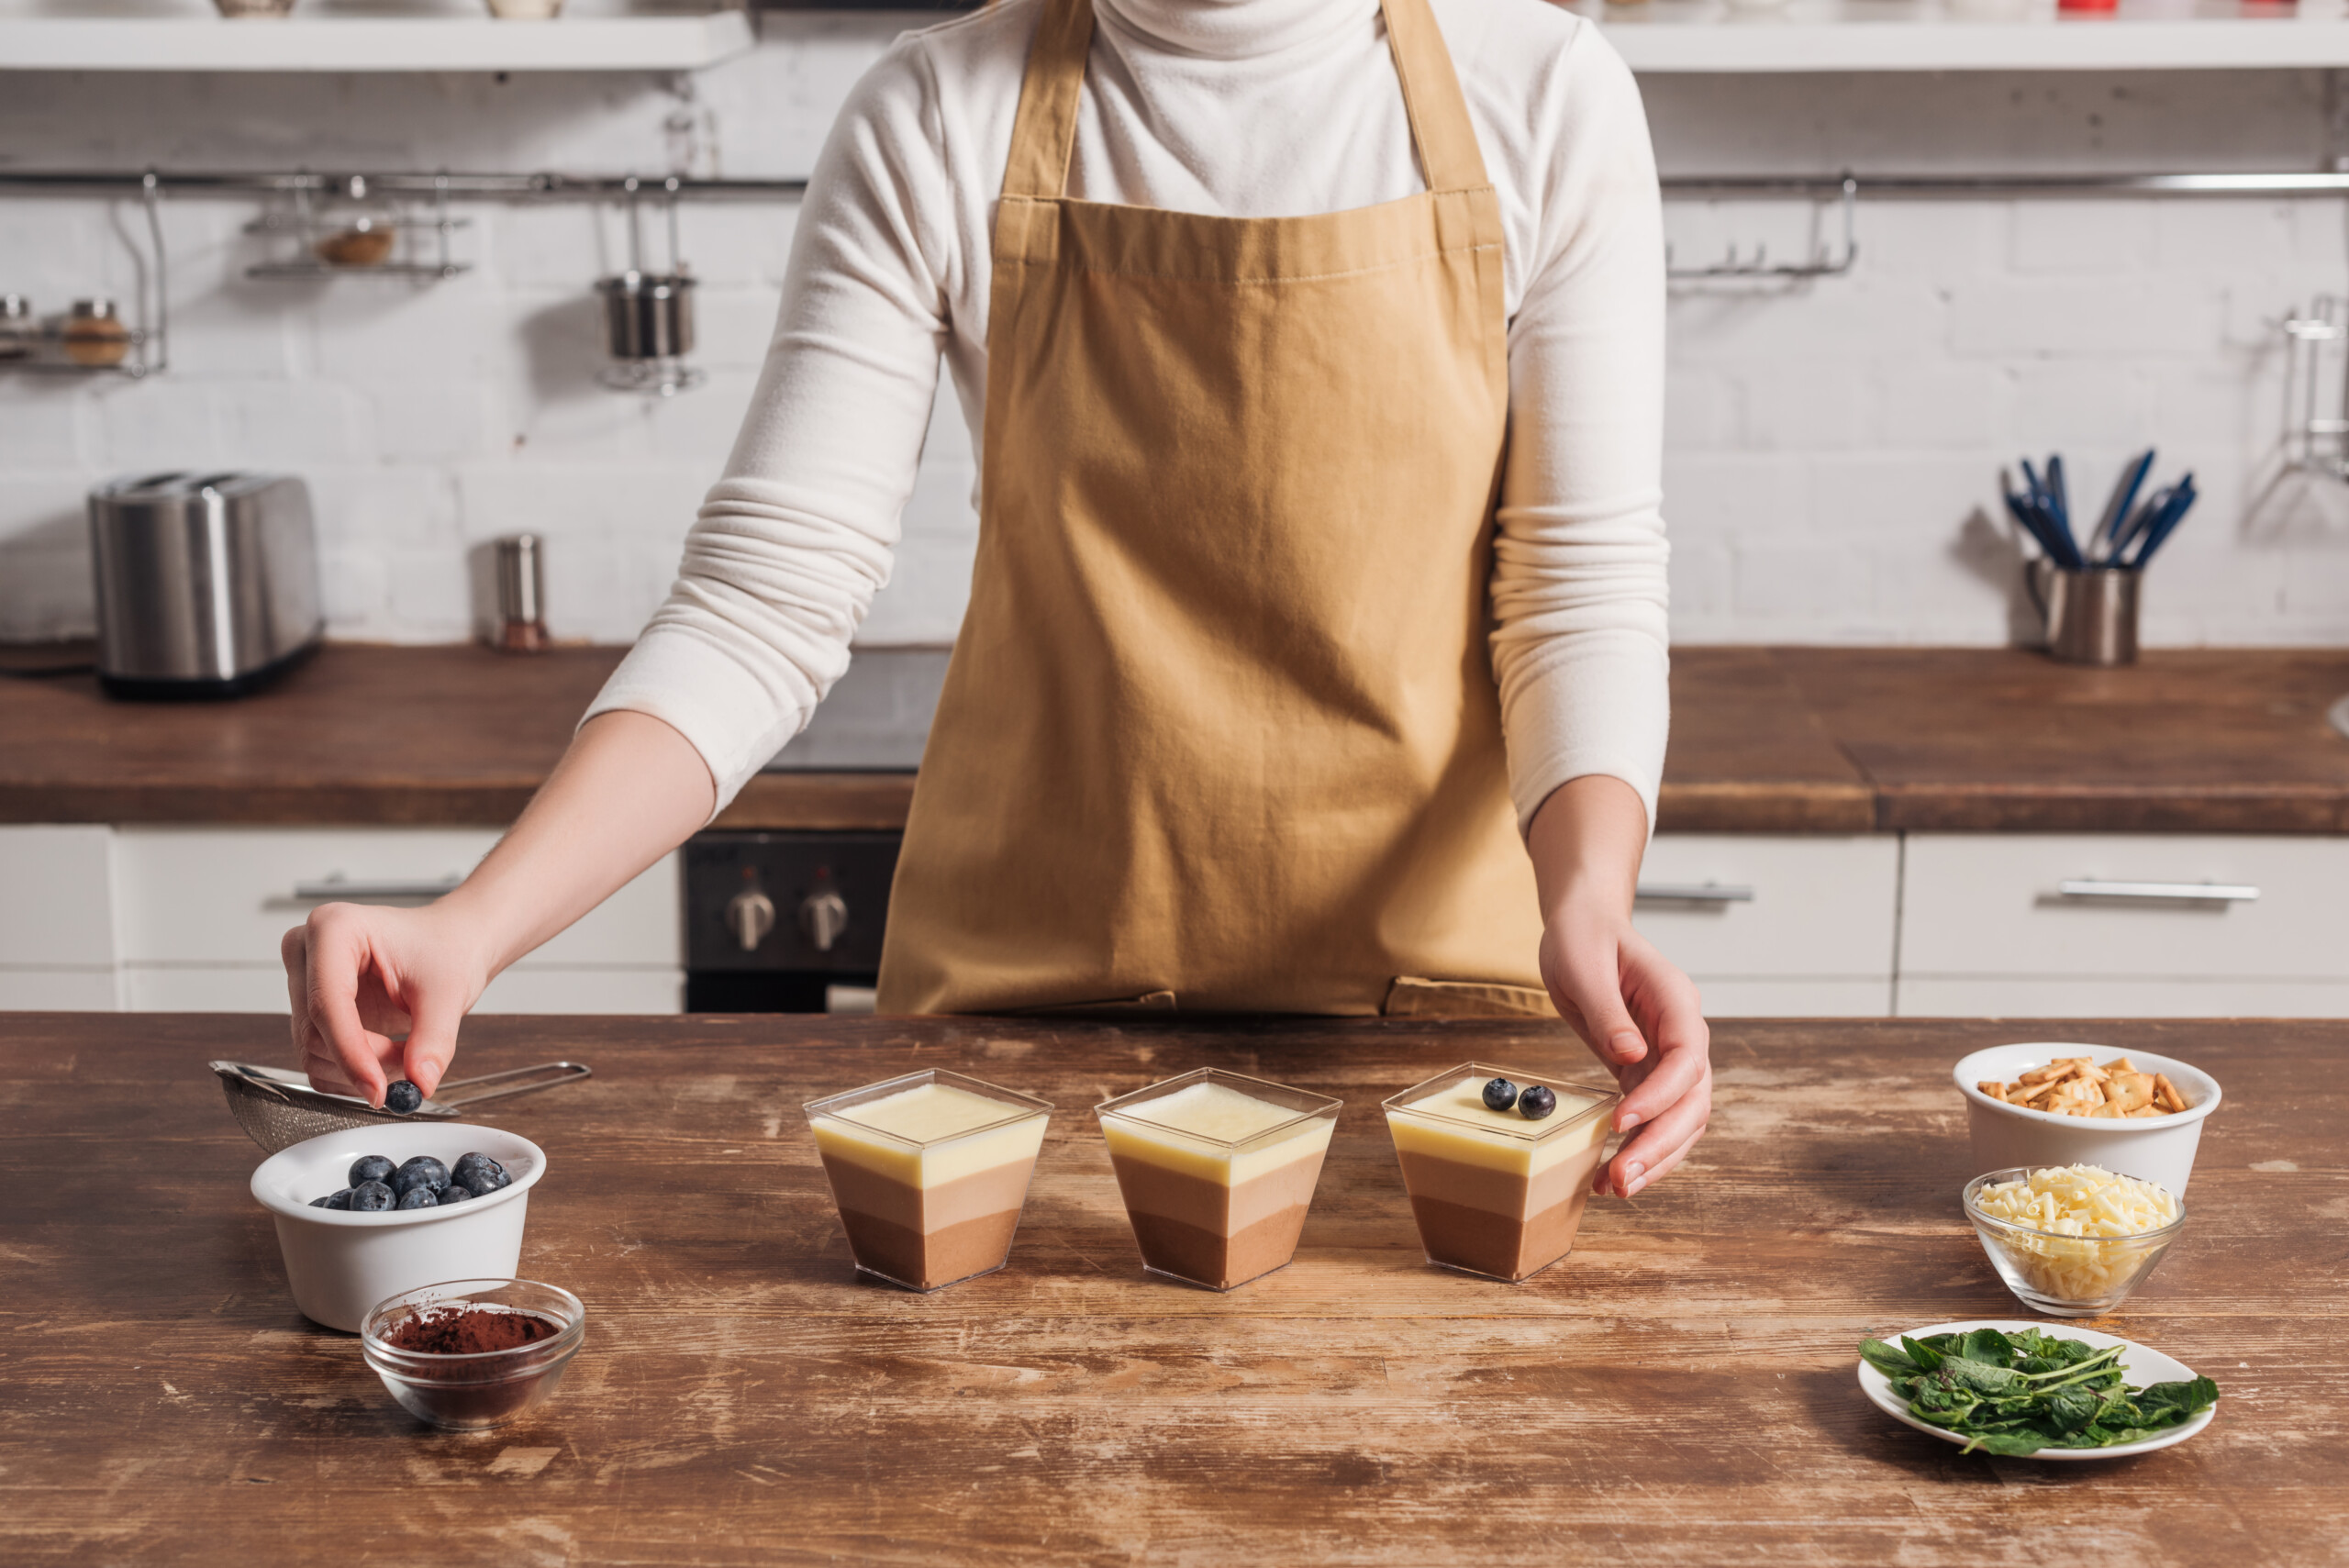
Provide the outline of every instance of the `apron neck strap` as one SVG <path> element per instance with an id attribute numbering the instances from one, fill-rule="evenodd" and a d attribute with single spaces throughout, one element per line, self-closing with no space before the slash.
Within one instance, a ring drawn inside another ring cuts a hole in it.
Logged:
<path id="1" fill-rule="evenodd" d="M 1056 199 L 1064 195 L 1073 152 L 1084 72 L 1095 23 L 1092 0 L 1047 0 L 1024 76 L 1002 192 L 1004 196 Z M 1490 184 L 1453 62 L 1426 0 L 1380 0 L 1391 50 L 1427 187 L 1432 192 L 1483 188 Z"/>

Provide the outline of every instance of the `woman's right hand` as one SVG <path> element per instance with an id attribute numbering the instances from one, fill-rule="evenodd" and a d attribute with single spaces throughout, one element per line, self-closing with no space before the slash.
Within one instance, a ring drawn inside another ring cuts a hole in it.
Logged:
<path id="1" fill-rule="evenodd" d="M 419 909 L 332 903 L 317 906 L 304 924 L 287 931 L 280 946 L 289 989 L 293 1041 L 304 1071 L 321 1090 L 355 1095 L 381 1107 L 389 1084 L 404 1076 L 429 1097 L 453 1059 L 460 1022 L 488 984 L 492 968 L 480 942 L 464 930 L 453 912 L 440 905 Z"/>

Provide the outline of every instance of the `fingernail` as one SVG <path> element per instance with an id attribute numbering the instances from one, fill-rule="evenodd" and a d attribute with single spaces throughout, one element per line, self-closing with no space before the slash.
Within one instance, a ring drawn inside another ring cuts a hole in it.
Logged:
<path id="1" fill-rule="evenodd" d="M 1635 1195 L 1646 1184 L 1644 1164 L 1634 1162 L 1625 1167 L 1626 1184 L 1624 1196 Z"/>
<path id="2" fill-rule="evenodd" d="M 1619 1132 L 1628 1132 L 1640 1125 L 1642 1118 L 1637 1112 L 1625 1112 L 1618 1119 L 1616 1129 Z"/>

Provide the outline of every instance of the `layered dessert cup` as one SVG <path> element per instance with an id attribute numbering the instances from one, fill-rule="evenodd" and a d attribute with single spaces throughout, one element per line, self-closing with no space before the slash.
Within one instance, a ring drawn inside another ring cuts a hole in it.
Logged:
<path id="1" fill-rule="evenodd" d="M 1604 1150 L 1620 1093 L 1480 1063 L 1467 1063 L 1426 1081 L 1382 1103 L 1427 1258 L 1431 1263 L 1504 1281 L 1521 1281 L 1569 1253 Z M 1517 1109 L 1495 1110 L 1484 1101 L 1483 1087 L 1497 1077 L 1526 1088 L 1543 1084 L 1555 1095 L 1555 1108 L 1541 1119 L 1529 1119 Z"/>
<path id="2" fill-rule="evenodd" d="M 1278 1269 L 1291 1261 L 1342 1101 L 1217 1069 L 1200 1069 L 1105 1102 L 1097 1107 L 1123 1199 L 1146 1268 L 1152 1273 L 1217 1290 L 1228 1290 Z"/>
<path id="3" fill-rule="evenodd" d="M 930 1069 L 808 1103 L 806 1109 L 858 1271 L 911 1290 L 930 1292 L 1001 1268 L 1007 1260 L 1052 1106 L 1045 1101 L 951 1072 Z"/>

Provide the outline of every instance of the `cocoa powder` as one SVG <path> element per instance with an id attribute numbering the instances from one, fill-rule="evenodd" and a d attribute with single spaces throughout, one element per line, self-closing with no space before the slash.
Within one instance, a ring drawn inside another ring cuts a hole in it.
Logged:
<path id="1" fill-rule="evenodd" d="M 386 1337 L 386 1343 L 403 1351 L 436 1354 L 471 1354 L 517 1349 L 554 1337 L 560 1330 L 558 1324 L 532 1313 L 470 1307 L 432 1308 L 407 1318 Z"/>

